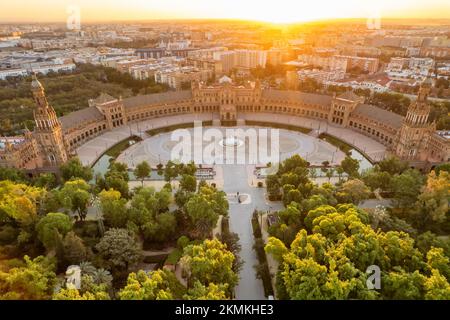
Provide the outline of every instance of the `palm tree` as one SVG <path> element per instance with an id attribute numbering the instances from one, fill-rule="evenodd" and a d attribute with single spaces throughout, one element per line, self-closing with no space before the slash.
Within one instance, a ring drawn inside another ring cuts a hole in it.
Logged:
<path id="1" fill-rule="evenodd" d="M 88 275 L 93 276 L 96 274 L 97 270 L 90 261 L 84 261 L 80 263 L 79 266 L 81 270 L 81 274 L 84 275 Z"/>
<path id="2" fill-rule="evenodd" d="M 317 178 L 317 173 L 315 168 L 311 168 L 309 171 L 310 178 L 313 179 Z"/>
<path id="3" fill-rule="evenodd" d="M 108 270 L 101 268 L 99 269 L 97 269 L 93 276 L 94 282 L 97 284 L 104 284 L 109 288 L 110 288 L 112 284 L 113 278 L 111 274 Z"/>

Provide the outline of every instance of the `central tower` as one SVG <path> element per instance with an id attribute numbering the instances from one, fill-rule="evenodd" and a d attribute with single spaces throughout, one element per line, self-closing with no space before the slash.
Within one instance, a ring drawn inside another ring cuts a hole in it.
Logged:
<path id="1" fill-rule="evenodd" d="M 223 123 L 228 123 L 236 121 L 237 117 L 236 100 L 236 93 L 232 86 L 232 80 L 224 75 L 219 81 L 222 87 L 219 93 L 220 105 L 220 118 Z"/>
<path id="2" fill-rule="evenodd" d="M 36 106 L 34 113 L 35 126 L 34 135 L 38 145 L 41 158 L 42 158 L 44 167 L 57 167 L 66 162 L 68 158 L 64 142 L 61 125 L 57 117 L 55 110 L 49 105 L 45 95 L 44 88 L 35 75 L 33 75 L 31 86 L 31 88 Z"/>

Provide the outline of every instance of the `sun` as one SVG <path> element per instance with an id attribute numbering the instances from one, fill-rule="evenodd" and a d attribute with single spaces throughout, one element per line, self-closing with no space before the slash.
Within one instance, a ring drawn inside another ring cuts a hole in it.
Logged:
<path id="1" fill-rule="evenodd" d="M 329 6 L 323 5 L 324 1 L 321 1 L 322 5 L 320 5 L 316 2 L 312 1 L 303 1 L 298 0 L 294 1 L 282 0 L 271 1 L 273 5 L 265 5 L 265 1 L 261 1 L 260 5 L 255 1 L 243 1 L 245 4 L 240 5 L 240 10 L 233 12 L 239 16 L 237 18 L 261 21 L 276 24 L 287 24 L 299 22 L 306 22 L 331 17 L 336 14 L 336 10 L 332 10 Z M 330 3 L 333 7 L 336 4 Z M 325 3 L 329 3 L 327 0 Z"/>

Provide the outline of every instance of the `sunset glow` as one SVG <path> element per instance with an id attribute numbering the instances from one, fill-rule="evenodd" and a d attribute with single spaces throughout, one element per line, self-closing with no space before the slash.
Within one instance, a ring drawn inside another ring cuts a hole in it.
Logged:
<path id="1" fill-rule="evenodd" d="M 364 18 L 376 15 L 386 18 L 449 18 L 450 2 L 445 0 L 400 0 L 396 1 L 382 0 L 377 1 L 361 0 L 347 0 L 337 1 L 331 0 L 315 1 L 293 0 L 197 0 L 167 0 L 163 1 L 149 0 L 113 0 L 109 1 L 67 0 L 58 1 L 54 0 L 31 1 L 20 0 L 1 5 L 0 22 L 28 21 L 32 22 L 65 21 L 67 7 L 72 4 L 80 7 L 84 21 L 129 20 L 178 19 L 211 19 L 218 18 L 254 20 L 277 23 L 284 23 L 301 22 L 321 19 L 344 18 Z"/>

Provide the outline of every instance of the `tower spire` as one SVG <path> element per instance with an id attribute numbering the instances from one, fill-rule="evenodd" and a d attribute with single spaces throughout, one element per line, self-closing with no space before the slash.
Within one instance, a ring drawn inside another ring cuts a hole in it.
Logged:
<path id="1" fill-rule="evenodd" d="M 47 166 L 57 166 L 67 161 L 67 156 L 62 133 L 62 128 L 55 111 L 49 104 L 45 95 L 45 91 L 42 85 L 37 78 L 36 74 L 32 75 L 31 89 L 36 105 L 34 112 L 35 128 L 34 133 L 41 149 L 41 153 L 45 156 L 45 162 Z"/>

